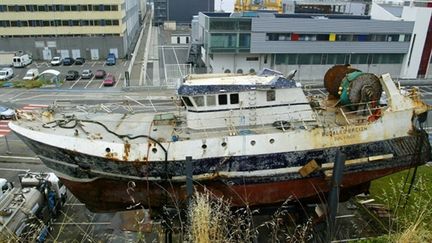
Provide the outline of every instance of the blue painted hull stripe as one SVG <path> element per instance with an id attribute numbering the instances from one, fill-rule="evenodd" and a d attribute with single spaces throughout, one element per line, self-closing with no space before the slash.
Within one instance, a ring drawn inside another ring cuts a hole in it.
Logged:
<path id="1" fill-rule="evenodd" d="M 262 106 L 249 107 L 235 108 L 220 109 L 214 110 L 192 110 L 188 109 L 188 112 L 201 113 L 219 112 L 223 111 L 240 110 L 258 109 L 267 108 L 278 107 L 291 106 L 295 106 L 308 105 L 309 107 L 309 103 L 305 102 L 307 103 L 301 103 L 283 104 L 272 105 Z"/>

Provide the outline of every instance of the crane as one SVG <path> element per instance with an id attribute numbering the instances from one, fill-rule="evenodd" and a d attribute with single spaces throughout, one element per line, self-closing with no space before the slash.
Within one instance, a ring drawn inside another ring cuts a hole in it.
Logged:
<path id="1" fill-rule="evenodd" d="M 283 13 L 282 2 L 282 0 L 236 0 L 234 8 L 234 12 L 252 11 L 261 10 L 271 10 L 276 11 L 279 13 Z"/>

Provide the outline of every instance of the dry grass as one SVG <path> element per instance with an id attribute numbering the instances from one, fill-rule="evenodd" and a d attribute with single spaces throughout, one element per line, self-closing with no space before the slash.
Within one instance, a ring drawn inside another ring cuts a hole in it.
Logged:
<path id="1" fill-rule="evenodd" d="M 188 242 L 201 243 L 214 242 L 218 243 L 257 242 L 260 230 L 266 230 L 268 235 L 267 242 L 306 242 L 312 238 L 312 225 L 310 219 L 303 225 L 297 225 L 297 227 L 292 227 L 292 220 L 284 203 L 267 221 L 262 222 L 258 225 L 254 225 L 253 216 L 257 214 L 258 210 L 252 210 L 248 207 L 242 208 L 232 212 L 230 203 L 218 197 L 212 197 L 210 192 L 207 191 L 203 193 L 195 192 L 194 197 L 188 209 L 188 217 L 189 221 L 185 231 L 185 235 Z"/>
<path id="2" fill-rule="evenodd" d="M 224 203 L 222 199 L 218 199 L 210 200 L 210 193 L 201 194 L 196 192 L 194 196 L 194 199 L 191 204 L 188 211 L 188 215 L 190 223 L 187 229 L 188 234 L 187 235 L 189 241 L 199 243 L 215 242 L 216 243 L 228 242 L 228 233 L 229 231 L 227 223 L 227 216 L 230 215 L 229 207 Z"/>

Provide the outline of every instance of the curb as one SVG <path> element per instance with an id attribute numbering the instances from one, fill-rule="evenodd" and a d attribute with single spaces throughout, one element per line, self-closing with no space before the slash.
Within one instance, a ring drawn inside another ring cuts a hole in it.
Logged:
<path id="1" fill-rule="evenodd" d="M 42 163 L 40 159 L 36 157 L 32 157 L 14 156 L 0 156 L 0 163 L 23 163 L 36 164 L 40 164 Z"/>

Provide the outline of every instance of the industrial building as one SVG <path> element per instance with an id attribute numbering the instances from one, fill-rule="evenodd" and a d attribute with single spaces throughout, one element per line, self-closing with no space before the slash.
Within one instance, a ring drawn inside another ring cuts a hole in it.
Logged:
<path id="1" fill-rule="evenodd" d="M 286 73 L 297 68 L 297 80 L 322 80 L 322 76 L 328 68 L 335 64 L 344 64 L 349 63 L 366 72 L 379 73 L 389 72 L 395 78 L 405 78 L 432 77 L 431 71 L 427 68 L 421 68 L 420 61 L 430 67 L 430 46 L 425 45 L 429 21 L 425 21 L 431 18 L 431 8 L 406 7 L 404 17 L 396 20 L 382 19 L 376 19 L 363 15 L 319 14 L 280 14 L 268 12 L 212 13 L 200 13 L 193 23 L 192 39 L 194 43 L 201 44 L 201 57 L 209 72 L 242 73 L 256 72 L 264 68 L 272 68 Z"/>
<path id="2" fill-rule="evenodd" d="M 200 12 L 214 12 L 214 0 L 153 0 L 154 6 L 154 22 L 156 25 L 160 25 L 167 21 L 174 21 L 180 24 L 190 24 L 192 19 L 194 15 L 196 15 Z"/>
<path id="3" fill-rule="evenodd" d="M 81 57 L 94 60 L 105 58 L 108 53 L 112 53 L 121 58 L 132 52 L 134 44 L 139 35 L 140 25 L 139 14 L 145 12 L 146 6 L 146 0 L 94 0 L 90 2 L 83 0 L 58 0 L 54 2 L 50 0 L 24 0 L 19 2 L 12 0 L 3 0 L 0 4 L 0 51 L 24 51 L 32 54 L 34 59 L 50 60 L 53 56 L 72 57 Z"/>

